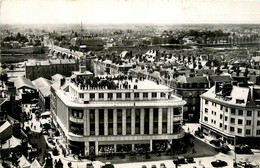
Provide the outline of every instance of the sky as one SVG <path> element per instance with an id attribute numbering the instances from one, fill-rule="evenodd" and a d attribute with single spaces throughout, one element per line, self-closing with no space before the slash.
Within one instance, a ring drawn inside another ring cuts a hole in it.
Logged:
<path id="1" fill-rule="evenodd" d="M 260 24 L 260 0 L 0 0 L 0 24 L 47 24 L 74 23 L 78 24 L 82 22 L 84 24 L 129 24 L 133 23 L 142 24 L 160 24 L 203 23 L 253 23 Z"/>

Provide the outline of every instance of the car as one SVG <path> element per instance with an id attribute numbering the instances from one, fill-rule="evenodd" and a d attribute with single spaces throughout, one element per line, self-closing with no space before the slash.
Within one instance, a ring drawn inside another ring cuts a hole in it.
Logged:
<path id="1" fill-rule="evenodd" d="M 163 163 L 161 163 L 160 166 L 160 168 L 166 168 L 165 164 Z"/>
<path id="2" fill-rule="evenodd" d="M 226 152 L 230 151 L 230 148 L 225 144 L 224 144 L 220 146 L 219 151 L 223 153 L 228 153 Z"/>
<path id="3" fill-rule="evenodd" d="M 86 163 L 86 168 L 94 168 L 93 164 L 90 162 L 88 163 Z"/>
<path id="4" fill-rule="evenodd" d="M 211 164 L 213 167 L 224 167 L 228 165 L 227 162 L 220 160 L 215 160 L 217 161 L 212 161 Z"/>
<path id="5" fill-rule="evenodd" d="M 101 168 L 114 168 L 114 165 L 109 162 L 106 162 L 105 165 L 101 166 Z"/>
<path id="6" fill-rule="evenodd" d="M 199 131 L 195 131 L 195 134 L 194 135 L 202 139 L 203 137 L 204 139 L 204 137 L 203 133 Z"/>
<path id="7" fill-rule="evenodd" d="M 192 157 L 188 157 L 187 159 L 186 157 L 186 161 L 189 163 L 195 163 L 194 158 Z"/>
<path id="8" fill-rule="evenodd" d="M 235 146 L 235 152 L 238 154 L 253 154 L 253 153 L 249 146 L 247 145 L 239 145 Z"/>
<path id="9" fill-rule="evenodd" d="M 178 164 L 186 164 L 187 163 L 184 157 L 185 156 L 179 156 L 177 157 L 178 161 Z"/>
<path id="10" fill-rule="evenodd" d="M 220 147 L 221 143 L 221 140 L 219 139 L 214 139 L 210 141 L 210 144 L 214 145 L 216 147 Z"/>

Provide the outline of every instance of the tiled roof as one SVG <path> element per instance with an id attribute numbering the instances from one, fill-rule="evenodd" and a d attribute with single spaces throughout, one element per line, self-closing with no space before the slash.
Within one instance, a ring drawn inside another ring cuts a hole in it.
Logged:
<path id="1" fill-rule="evenodd" d="M 215 75 L 211 75 L 210 77 L 210 81 L 215 82 L 230 82 L 234 80 L 229 76 L 225 76 Z"/>
<path id="2" fill-rule="evenodd" d="M 177 82 L 180 83 L 208 83 L 208 81 L 207 77 L 202 76 L 198 76 L 192 77 L 181 76 L 181 78 L 180 76 Z"/>

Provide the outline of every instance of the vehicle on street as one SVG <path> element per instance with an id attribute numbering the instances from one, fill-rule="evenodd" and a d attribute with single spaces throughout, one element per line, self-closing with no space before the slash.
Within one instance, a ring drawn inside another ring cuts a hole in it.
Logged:
<path id="1" fill-rule="evenodd" d="M 111 162 L 106 162 L 105 165 L 101 166 L 101 168 L 114 168 L 114 166 L 115 165 L 111 164 Z"/>
<path id="2" fill-rule="evenodd" d="M 249 146 L 247 145 L 237 145 L 235 148 L 235 152 L 238 154 L 253 154 L 253 153 Z"/>
<path id="3" fill-rule="evenodd" d="M 161 163 L 160 166 L 160 168 L 166 168 L 165 164 L 163 163 Z"/>
<path id="4" fill-rule="evenodd" d="M 204 138 L 204 137 L 203 133 L 199 131 L 195 131 L 195 134 L 194 135 L 202 139 Z"/>
<path id="5" fill-rule="evenodd" d="M 213 167 L 224 167 L 228 165 L 227 162 L 220 160 L 215 160 L 217 161 L 212 161 L 211 164 Z"/>
<path id="6" fill-rule="evenodd" d="M 185 156 L 178 156 L 178 157 L 173 159 L 174 164 L 186 164 L 187 163 L 185 158 L 183 157 Z"/>
<path id="7" fill-rule="evenodd" d="M 238 161 L 237 163 L 237 167 L 240 168 L 257 168 L 260 167 L 256 164 L 252 163 L 248 163 L 244 161 Z"/>
<path id="8" fill-rule="evenodd" d="M 194 158 L 192 157 L 187 157 L 186 160 L 188 163 L 195 163 Z"/>
<path id="9" fill-rule="evenodd" d="M 90 162 L 88 163 L 86 163 L 86 168 L 94 168 L 93 164 Z"/>
<path id="10" fill-rule="evenodd" d="M 151 168 L 156 168 L 156 165 L 152 165 Z"/>

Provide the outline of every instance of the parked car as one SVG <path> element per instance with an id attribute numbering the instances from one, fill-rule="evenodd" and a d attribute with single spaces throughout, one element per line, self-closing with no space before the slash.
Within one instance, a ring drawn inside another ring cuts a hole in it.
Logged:
<path id="1" fill-rule="evenodd" d="M 163 163 L 161 163 L 160 166 L 160 168 L 166 168 L 165 164 Z"/>
<path id="2" fill-rule="evenodd" d="M 240 168 L 258 168 L 258 165 L 257 165 L 253 163 L 248 163 L 244 161 L 238 161 L 237 163 L 237 167 Z"/>
<path id="3" fill-rule="evenodd" d="M 101 168 L 114 168 L 114 165 L 109 162 L 106 162 L 105 165 L 101 166 Z"/>
<path id="4" fill-rule="evenodd" d="M 224 144 L 220 146 L 219 151 L 223 153 L 228 153 L 226 152 L 230 151 L 230 148 L 225 144 Z"/>
<path id="5" fill-rule="evenodd" d="M 253 153 L 249 146 L 247 145 L 237 145 L 235 148 L 235 152 L 238 154 L 253 154 Z"/>
<path id="6" fill-rule="evenodd" d="M 222 142 L 220 139 L 214 139 L 210 141 L 210 144 L 214 145 L 216 147 L 220 147 L 220 146 Z"/>
<path id="7" fill-rule="evenodd" d="M 186 157 L 186 161 L 189 163 L 195 163 L 194 158 L 192 157 L 188 157 L 187 159 Z"/>
<path id="8" fill-rule="evenodd" d="M 94 168 L 93 164 L 90 162 L 88 163 L 86 163 L 86 168 Z"/>
<path id="9" fill-rule="evenodd" d="M 204 139 L 204 137 L 203 133 L 199 131 L 195 131 L 195 134 L 194 135 L 202 139 L 203 137 Z"/>
<path id="10" fill-rule="evenodd" d="M 228 165 L 227 162 L 220 160 L 215 160 L 217 161 L 212 161 L 211 164 L 213 167 L 224 167 Z"/>

